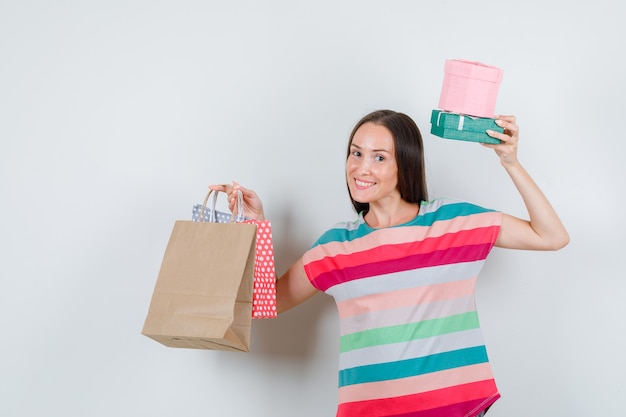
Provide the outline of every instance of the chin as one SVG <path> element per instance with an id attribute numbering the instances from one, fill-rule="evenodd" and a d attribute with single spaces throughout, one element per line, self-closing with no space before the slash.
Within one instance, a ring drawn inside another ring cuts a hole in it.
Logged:
<path id="1" fill-rule="evenodd" d="M 350 196 L 353 201 L 364 204 L 369 203 L 369 199 L 361 198 L 360 198 L 357 196 L 356 198 L 354 193 L 350 193 L 352 194 Z"/>

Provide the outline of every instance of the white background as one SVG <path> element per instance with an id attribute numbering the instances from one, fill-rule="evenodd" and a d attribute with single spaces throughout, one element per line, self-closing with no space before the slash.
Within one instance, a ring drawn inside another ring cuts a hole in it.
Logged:
<path id="1" fill-rule="evenodd" d="M 202 200 L 208 184 L 237 180 L 260 193 L 273 224 L 279 272 L 283 272 L 330 224 L 353 217 L 344 182 L 345 147 L 352 125 L 367 112 L 384 107 L 404 112 L 415 118 L 425 137 L 430 197 L 451 196 L 523 216 L 523 204 L 493 152 L 478 145 L 430 136 L 429 115 L 438 103 L 445 58 L 463 58 L 495 65 L 504 70 L 496 112 L 516 115 L 521 129 L 520 158 L 554 204 L 571 234 L 571 244 L 561 251 L 547 253 L 494 250 L 478 284 L 479 312 L 501 397 L 489 414 L 493 417 L 549 416 L 558 417 L 622 416 L 626 365 L 624 254 L 624 132 L 621 125 L 625 112 L 624 7 L 620 1 L 567 2 L 535 1 L 204 1 L 72 1 L 0 0 L 0 416 L 207 416 L 314 417 L 334 415 L 336 403 L 337 321 L 333 301 L 322 295 L 272 321 L 254 321 L 251 354 L 167 348 L 140 334 L 162 257 L 174 220 L 190 218 L 192 205 Z"/>

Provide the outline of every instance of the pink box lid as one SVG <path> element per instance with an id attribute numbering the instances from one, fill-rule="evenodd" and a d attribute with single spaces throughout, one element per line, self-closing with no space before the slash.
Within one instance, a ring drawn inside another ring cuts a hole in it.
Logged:
<path id="1" fill-rule="evenodd" d="M 488 65 L 478 62 L 460 59 L 451 60 L 451 59 L 446 61 L 444 71 L 448 73 L 463 77 L 474 79 L 478 79 L 496 83 L 500 83 L 504 72 L 501 69 L 494 66 Z"/>

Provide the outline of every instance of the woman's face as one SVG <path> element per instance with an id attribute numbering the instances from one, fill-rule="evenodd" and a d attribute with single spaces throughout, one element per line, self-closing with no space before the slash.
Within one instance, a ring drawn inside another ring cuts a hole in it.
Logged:
<path id="1" fill-rule="evenodd" d="M 374 203 L 386 199 L 401 198 L 397 188 L 397 178 L 398 170 L 395 155 L 394 140 L 390 131 L 384 126 L 369 122 L 364 124 L 355 132 L 350 148 L 350 153 L 347 159 L 346 166 L 347 181 L 351 196 L 356 201 L 362 203 Z"/>

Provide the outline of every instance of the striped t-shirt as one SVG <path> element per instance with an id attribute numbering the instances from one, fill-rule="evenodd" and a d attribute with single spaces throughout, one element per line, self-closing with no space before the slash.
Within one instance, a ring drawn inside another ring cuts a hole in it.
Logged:
<path id="1" fill-rule="evenodd" d="M 479 325 L 474 295 L 476 279 L 497 238 L 501 222 L 501 213 L 456 200 L 440 199 L 422 203 L 416 219 L 399 226 L 377 229 L 368 226 L 361 215 L 354 222 L 340 223 L 322 235 L 303 258 L 306 273 L 314 287 L 333 296 L 337 304 L 340 322 L 339 396 L 338 417 L 468 417 L 476 415 L 493 404 L 499 397 Z"/>

